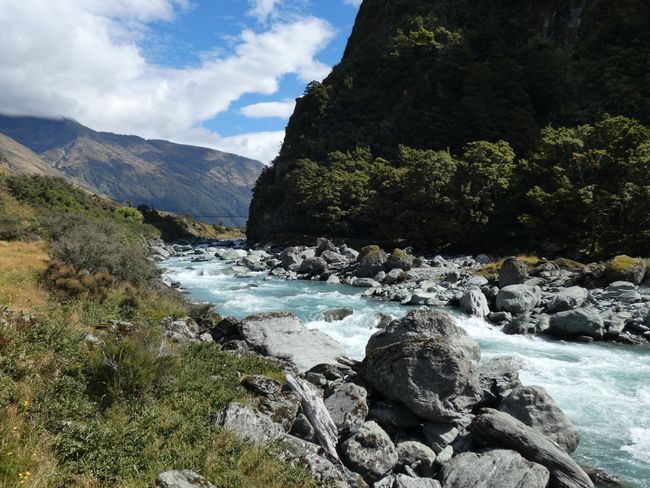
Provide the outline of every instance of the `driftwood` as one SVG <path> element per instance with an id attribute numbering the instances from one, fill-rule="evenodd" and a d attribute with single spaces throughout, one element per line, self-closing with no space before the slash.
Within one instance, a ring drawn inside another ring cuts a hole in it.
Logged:
<path id="1" fill-rule="evenodd" d="M 331 457 L 340 462 L 336 447 L 338 439 L 338 430 L 327 409 L 321 397 L 315 394 L 307 382 L 295 378 L 290 374 L 286 374 L 287 384 L 300 396 L 303 412 L 313 427 L 317 438 L 320 444 Z"/>

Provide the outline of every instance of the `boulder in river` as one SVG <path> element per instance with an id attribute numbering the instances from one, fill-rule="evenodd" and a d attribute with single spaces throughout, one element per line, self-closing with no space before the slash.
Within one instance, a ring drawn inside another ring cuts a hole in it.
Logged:
<path id="1" fill-rule="evenodd" d="M 547 306 L 547 310 L 552 313 L 565 311 L 581 307 L 587 300 L 589 293 L 587 289 L 577 286 L 572 287 L 564 288 L 558 292 L 559 293 L 554 296 Z"/>
<path id="2" fill-rule="evenodd" d="M 514 357 L 497 357 L 482 361 L 479 365 L 480 383 L 483 393 L 483 400 L 486 405 L 497 406 L 503 398 L 507 396 L 512 390 L 521 385 L 519 378 L 519 372 L 521 365 L 521 360 Z"/>
<path id="3" fill-rule="evenodd" d="M 591 337 L 595 339 L 602 339 L 604 334 L 604 321 L 598 310 L 592 307 L 581 308 L 570 310 L 552 315 L 550 319 L 550 325 L 547 332 L 552 335 L 563 338 L 573 338 L 581 336 Z"/>
<path id="4" fill-rule="evenodd" d="M 499 272 L 498 283 L 500 288 L 507 287 L 505 286 L 524 284 L 528 277 L 527 265 L 521 261 L 513 257 L 505 259 Z"/>
<path id="5" fill-rule="evenodd" d="M 408 252 L 404 250 L 400 249 L 394 249 L 388 257 L 385 266 L 386 270 L 390 271 L 394 269 L 400 269 L 404 271 L 408 271 L 412 268 L 415 257 Z"/>
<path id="6" fill-rule="evenodd" d="M 328 335 L 320 331 L 307 329 L 293 313 L 263 313 L 246 317 L 240 324 L 240 333 L 242 337 L 252 348 L 265 355 L 286 359 L 291 362 L 302 372 L 322 363 L 336 364 L 336 358 L 344 356 L 345 352 L 342 346 Z"/>
<path id="7" fill-rule="evenodd" d="M 387 260 L 387 255 L 379 246 L 373 245 L 363 247 L 359 255 L 357 268 L 355 274 L 358 277 L 363 277 L 372 278 L 380 271 L 384 270 L 384 266 Z"/>
<path id="8" fill-rule="evenodd" d="M 324 258 L 318 257 L 314 257 L 312 258 L 308 258 L 302 261 L 298 272 L 312 276 L 318 275 L 325 271 L 327 267 L 327 263 Z"/>
<path id="9" fill-rule="evenodd" d="M 327 311 L 323 314 L 323 319 L 327 322 L 333 322 L 340 321 L 351 315 L 355 312 L 350 308 L 341 308 L 339 309 L 335 309 Z"/>
<path id="10" fill-rule="evenodd" d="M 541 298 L 541 289 L 537 286 L 531 286 L 524 284 L 509 285 L 499 290 L 496 300 L 496 305 L 499 310 L 506 311 L 511 313 L 517 315 L 532 311 L 539 303 Z"/>
<path id="11" fill-rule="evenodd" d="M 466 292 L 462 297 L 460 301 L 461 310 L 465 313 L 469 315 L 485 318 L 490 312 L 486 297 L 485 296 L 480 289 L 475 288 Z"/>

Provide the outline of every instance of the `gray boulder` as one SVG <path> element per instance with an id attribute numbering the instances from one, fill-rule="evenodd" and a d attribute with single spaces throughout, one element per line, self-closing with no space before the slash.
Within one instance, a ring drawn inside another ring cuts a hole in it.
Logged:
<path id="1" fill-rule="evenodd" d="M 216 420 L 216 424 L 225 430 L 236 434 L 240 438 L 249 442 L 261 444 L 267 443 L 282 438 L 285 434 L 284 430 L 280 425 L 275 423 L 267 416 L 253 410 L 247 406 L 232 403 L 218 414 Z"/>
<path id="2" fill-rule="evenodd" d="M 423 476 L 430 476 L 434 474 L 433 469 L 436 458 L 436 454 L 432 449 L 421 443 L 416 441 L 405 441 L 397 444 L 396 448 L 398 455 L 398 466 L 403 467 L 409 467 L 415 472 Z"/>
<path id="3" fill-rule="evenodd" d="M 377 288 L 381 287 L 381 284 L 373 279 L 369 278 L 355 278 L 352 284 L 354 287 L 363 288 Z"/>
<path id="4" fill-rule="evenodd" d="M 537 430 L 524 424 L 507 413 L 485 408 L 480 414 L 475 417 L 470 427 L 471 431 L 490 446 L 499 447 L 516 451 L 529 461 L 539 464 L 547 468 L 550 474 L 548 487 L 553 488 L 594 488 L 593 484 L 587 475 L 569 455 L 558 447 L 553 441 Z"/>
<path id="5" fill-rule="evenodd" d="M 638 293 L 636 285 L 630 282 L 624 281 L 618 281 L 612 283 L 607 287 L 602 297 L 606 299 L 624 302 L 633 302 L 641 299 L 641 295 Z"/>
<path id="6" fill-rule="evenodd" d="M 604 335 L 604 321 L 598 310 L 592 307 L 586 307 L 558 313 L 551 316 L 548 333 L 555 336 L 563 338 L 574 338 L 580 336 L 587 336 L 596 339 L 602 339 Z"/>
<path id="7" fill-rule="evenodd" d="M 428 444 L 436 454 L 440 454 L 446 447 L 453 443 L 459 434 L 458 428 L 451 424 L 443 424 L 431 422 L 426 422 L 423 427 L 423 434 Z"/>
<path id="8" fill-rule="evenodd" d="M 355 312 L 350 308 L 341 308 L 339 309 L 334 309 L 328 311 L 323 314 L 323 319 L 327 322 L 331 322 L 340 321 L 351 315 Z"/>
<path id="9" fill-rule="evenodd" d="M 312 276 L 318 275 L 324 272 L 327 267 L 327 262 L 322 258 L 320 257 L 306 258 L 300 265 L 299 272 L 305 274 Z"/>
<path id="10" fill-rule="evenodd" d="M 524 284 L 528 277 L 527 265 L 513 257 L 510 257 L 505 260 L 499 272 L 498 283 L 500 288 L 506 287 L 512 285 Z"/>
<path id="11" fill-rule="evenodd" d="M 320 255 L 327 263 L 327 268 L 335 270 L 341 270 L 347 267 L 349 263 L 346 257 L 339 253 L 334 251 L 326 250 Z"/>
<path id="12" fill-rule="evenodd" d="M 577 286 L 567 288 L 563 289 L 556 295 L 552 299 L 547 306 L 547 310 L 552 313 L 565 311 L 581 307 L 587 300 L 589 293 L 587 289 Z"/>
<path id="13" fill-rule="evenodd" d="M 630 256 L 621 255 L 613 258 L 608 264 L 606 270 L 606 278 L 608 282 L 626 281 L 637 285 L 642 282 L 646 273 L 646 263 L 644 259 L 628 257 Z"/>
<path id="14" fill-rule="evenodd" d="M 344 383 L 325 399 L 324 403 L 340 433 L 353 432 L 359 429 L 360 426 L 364 424 L 369 411 L 367 400 L 367 391 L 362 387 L 352 383 Z"/>
<path id="15" fill-rule="evenodd" d="M 177 320 L 174 320 L 170 317 L 162 319 L 161 324 L 164 335 L 173 341 L 183 344 L 190 344 L 200 342 L 199 338 L 201 331 L 199 326 L 194 319 L 188 317 Z"/>
<path id="16" fill-rule="evenodd" d="M 498 409 L 511 415 L 525 424 L 540 431 L 559 445 L 564 451 L 571 453 L 576 450 L 580 440 L 580 433 L 558 406 L 544 388 L 536 386 L 519 386 L 503 399 Z"/>
<path id="17" fill-rule="evenodd" d="M 390 438 L 375 421 L 368 421 L 361 426 L 357 432 L 341 444 L 341 451 L 346 464 L 354 471 L 360 474 L 365 478 L 372 481 L 377 481 L 394 468 L 398 461 L 398 454 L 393 443 Z"/>
<path id="18" fill-rule="evenodd" d="M 287 247 L 280 253 L 279 258 L 280 258 L 282 267 L 287 270 L 292 269 L 298 269 L 303 262 L 303 258 L 301 255 L 302 249 L 298 247 Z"/>
<path id="19" fill-rule="evenodd" d="M 470 452 L 462 453 L 456 456 L 443 466 L 440 475 L 443 488 L 546 488 L 549 478 L 549 471 L 543 466 L 526 460 L 517 452 L 510 450 L 491 449 L 478 452 Z"/>
<path id="20" fill-rule="evenodd" d="M 541 299 L 541 289 L 537 286 L 531 286 L 523 284 L 516 284 L 507 286 L 499 290 L 496 300 L 496 305 L 499 310 L 506 311 L 511 313 L 517 315 L 532 311 L 539 303 Z"/>
<path id="21" fill-rule="evenodd" d="M 368 246 L 363 248 L 358 259 L 358 265 L 355 274 L 358 277 L 366 277 L 370 278 L 375 276 L 380 271 L 384 270 L 384 266 L 387 260 L 387 254 L 377 246 Z"/>
<path id="22" fill-rule="evenodd" d="M 486 297 L 485 296 L 480 289 L 473 288 L 464 294 L 460 301 L 461 310 L 465 313 L 469 315 L 485 318 L 490 312 Z"/>
<path id="23" fill-rule="evenodd" d="M 217 488 L 212 483 L 208 482 L 205 478 L 190 470 L 172 470 L 159 474 L 156 480 L 156 488 Z"/>
<path id="24" fill-rule="evenodd" d="M 385 429 L 389 431 L 402 431 L 416 427 L 420 424 L 420 419 L 408 409 L 399 403 L 387 401 L 389 402 L 379 402 L 375 403 L 369 412 L 369 418 L 376 421 Z"/>
<path id="25" fill-rule="evenodd" d="M 252 348 L 262 354 L 288 360 L 294 364 L 300 372 L 304 372 L 321 363 L 337 364 L 336 359 L 345 355 L 345 351 L 340 344 L 323 332 L 307 329 L 295 315 L 290 313 L 264 313 L 247 317 L 240 324 L 240 335 Z"/>
<path id="26" fill-rule="evenodd" d="M 428 478 L 420 478 L 409 476 L 402 474 L 398 474 L 394 475 L 391 475 L 381 480 L 373 485 L 373 488 L 440 488 L 440 483 L 436 480 Z"/>
<path id="27" fill-rule="evenodd" d="M 495 406 L 515 388 L 521 385 L 519 378 L 519 372 L 522 362 L 518 358 L 512 357 L 499 357 L 487 359 L 479 364 L 480 383 L 482 390 L 484 403 L 490 405 Z"/>
<path id="28" fill-rule="evenodd" d="M 408 271 L 412 268 L 415 257 L 408 252 L 400 249 L 395 249 L 387 258 L 385 266 L 386 270 L 390 271 L 394 269 L 400 269 L 404 271 Z"/>
<path id="29" fill-rule="evenodd" d="M 321 254 L 328 251 L 333 252 L 337 252 L 338 248 L 334 244 L 333 242 L 326 238 L 322 237 L 317 239 L 316 253 Z"/>

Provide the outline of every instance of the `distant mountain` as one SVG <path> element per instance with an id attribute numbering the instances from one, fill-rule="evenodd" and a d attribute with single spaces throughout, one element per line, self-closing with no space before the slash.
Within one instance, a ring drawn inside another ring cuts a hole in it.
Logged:
<path id="1" fill-rule="evenodd" d="M 178 144 L 160 140 L 148 140 L 138 137 L 95 131 L 69 119 L 48 119 L 32 117 L 10 117 L 0 115 L 0 151 L 14 171 L 43 174 L 61 175 L 80 185 L 109 196 L 118 201 L 129 201 L 135 204 L 147 204 L 157 209 L 191 215 L 201 220 L 229 225 L 245 225 L 252 187 L 264 166 L 260 162 L 236 155 L 205 148 Z"/>

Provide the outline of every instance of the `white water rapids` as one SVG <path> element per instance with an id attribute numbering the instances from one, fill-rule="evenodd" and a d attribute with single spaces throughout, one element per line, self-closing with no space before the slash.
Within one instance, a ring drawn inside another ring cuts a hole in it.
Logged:
<path id="1" fill-rule="evenodd" d="M 457 318 L 459 324 L 480 343 L 483 357 L 511 355 L 522 359 L 521 379 L 524 384 L 544 386 L 582 433 L 582 441 L 574 456 L 582 465 L 601 468 L 638 488 L 650 488 L 650 349 L 644 347 L 620 346 L 604 343 L 580 344 L 534 337 L 508 336 L 479 319 L 466 317 L 452 310 L 445 310 Z M 168 278 L 181 283 L 192 299 L 214 303 L 221 316 L 232 315 L 239 318 L 255 313 L 270 311 L 292 311 L 310 327 L 322 330 L 342 343 L 351 357 L 361 359 L 368 339 L 374 331 L 375 315 L 381 312 L 397 318 L 406 314 L 410 308 L 397 304 L 362 298 L 359 289 L 341 285 L 329 285 L 319 282 L 269 279 L 265 272 L 241 279 L 222 272 L 231 265 L 220 261 L 193 263 L 186 258 L 173 258 L 162 264 Z M 339 322 L 327 323 L 319 319 L 324 311 L 344 307 L 353 308 L 354 314 Z"/>

